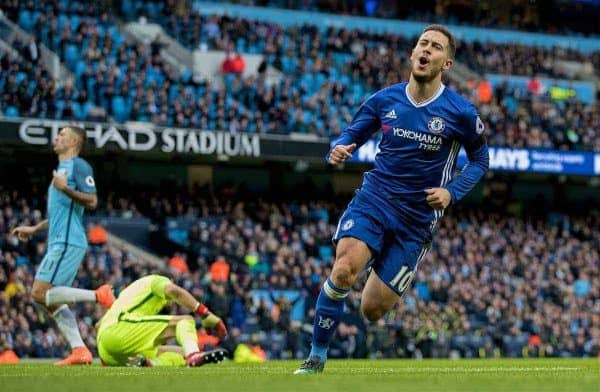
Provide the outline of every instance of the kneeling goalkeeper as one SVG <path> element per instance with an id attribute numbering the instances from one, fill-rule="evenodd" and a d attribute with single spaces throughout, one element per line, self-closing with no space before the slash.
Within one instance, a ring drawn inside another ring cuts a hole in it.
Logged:
<path id="1" fill-rule="evenodd" d="M 200 366 L 204 364 L 220 362 L 228 352 L 224 349 L 218 349 L 201 353 L 199 349 L 194 318 L 190 315 L 157 315 L 170 300 L 191 310 L 202 319 L 202 325 L 206 328 L 212 328 L 221 340 L 227 333 L 225 325 L 220 318 L 208 310 L 206 306 L 199 302 L 186 290 L 173 283 L 166 277 L 159 275 L 149 275 L 135 281 L 125 288 L 98 324 L 97 340 L 99 355 L 104 365 L 111 366 Z M 178 346 L 164 345 L 167 340 L 176 337 Z"/>

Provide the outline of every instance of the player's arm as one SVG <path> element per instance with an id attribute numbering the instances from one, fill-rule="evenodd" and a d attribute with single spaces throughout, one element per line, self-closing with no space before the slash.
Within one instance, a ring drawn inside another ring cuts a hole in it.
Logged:
<path id="1" fill-rule="evenodd" d="M 86 193 L 69 188 L 64 177 L 64 182 L 55 172 L 54 175 L 53 185 L 74 201 L 88 209 L 92 210 L 97 207 L 97 194 L 92 194 Z"/>
<path id="2" fill-rule="evenodd" d="M 468 162 L 459 175 L 446 186 L 450 194 L 452 204 L 462 199 L 467 193 L 471 191 L 487 171 L 489 167 L 489 153 L 484 131 L 484 125 L 474 107 L 470 107 L 466 112 L 464 116 L 464 120 L 465 126 L 462 141 L 464 147 L 467 154 Z"/>
<path id="3" fill-rule="evenodd" d="M 73 175 L 75 182 L 75 189 L 69 187 L 67 182 L 66 175 L 59 175 L 55 170 L 53 173 L 53 186 L 62 192 L 74 201 L 88 209 L 92 210 L 96 208 L 98 202 L 93 174 L 91 167 L 84 160 L 77 160 L 74 165 L 74 169 Z"/>
<path id="4" fill-rule="evenodd" d="M 225 325 L 221 319 L 209 310 L 206 306 L 195 299 L 188 291 L 173 283 L 169 283 L 164 286 L 164 292 L 166 297 L 181 306 L 188 308 L 202 319 L 202 325 L 207 328 L 213 328 L 220 339 L 227 335 L 227 331 Z"/>
<path id="5" fill-rule="evenodd" d="M 40 231 L 47 230 L 48 226 L 48 220 L 46 219 L 41 221 L 37 224 L 32 226 L 19 226 L 15 228 L 11 231 L 11 235 L 16 235 L 20 241 L 25 241 L 29 239 L 29 237 L 35 234 Z"/>
<path id="6" fill-rule="evenodd" d="M 326 156 L 326 161 L 331 164 L 335 165 L 343 162 L 347 159 L 351 157 L 353 152 L 362 145 L 376 132 L 380 129 L 381 124 L 377 109 L 380 92 L 374 94 L 365 101 L 358 110 L 350 124 L 345 128 L 340 137 L 335 140 L 330 150 Z"/>
<path id="7" fill-rule="evenodd" d="M 164 290 L 166 298 L 175 302 L 179 305 L 184 307 L 188 309 L 193 312 L 195 311 L 199 304 L 199 303 L 188 291 L 173 283 L 169 283 L 165 285 Z"/>

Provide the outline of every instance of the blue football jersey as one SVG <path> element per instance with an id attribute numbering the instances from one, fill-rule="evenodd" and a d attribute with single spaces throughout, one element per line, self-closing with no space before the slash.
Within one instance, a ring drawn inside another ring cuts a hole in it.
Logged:
<path id="1" fill-rule="evenodd" d="M 365 174 L 361 191 L 366 192 L 387 203 L 399 217 L 433 227 L 444 212 L 432 209 L 427 203 L 425 189 L 444 186 L 450 192 L 453 203 L 461 199 L 477 183 L 488 167 L 488 151 L 484 136 L 484 126 L 474 106 L 466 99 L 442 84 L 437 93 L 425 102 L 415 103 L 408 93 L 408 83 L 399 83 L 380 90 L 365 101 L 355 115 L 351 123 L 333 145 L 348 145 L 354 143 L 359 147 L 381 129 L 382 135 L 373 169 Z M 461 145 L 465 147 L 470 163 L 457 178 L 453 180 L 457 158 Z"/>
<path id="2" fill-rule="evenodd" d="M 51 184 L 48 191 L 47 207 L 48 221 L 48 245 L 59 244 L 66 244 L 79 247 L 87 247 L 87 239 L 83 221 L 84 207 L 74 201 L 62 192 L 57 189 Z M 69 188 L 82 192 L 92 194 L 96 193 L 95 183 L 91 166 L 83 159 L 79 157 L 60 162 L 56 170 L 60 174 L 66 174 L 67 182 Z"/>

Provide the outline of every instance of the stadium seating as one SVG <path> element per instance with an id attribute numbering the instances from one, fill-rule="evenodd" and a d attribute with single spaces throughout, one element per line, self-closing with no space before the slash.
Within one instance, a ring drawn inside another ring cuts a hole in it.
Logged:
<path id="1" fill-rule="evenodd" d="M 402 59 L 408 55 L 412 38 L 392 34 L 378 35 L 358 31 L 333 28 L 323 31 L 308 25 L 285 29 L 270 23 L 227 17 L 176 13 L 176 7 L 163 6 L 161 2 L 126 1 L 120 10 L 123 17 L 143 14 L 162 25 L 168 33 L 191 49 L 202 43 L 209 48 L 263 54 L 265 63 L 282 70 L 286 76 L 280 84 L 268 87 L 261 75 L 247 77 L 226 75 L 224 91 L 206 82 L 198 83 L 184 75 L 180 77 L 169 70 L 159 56 L 148 53 L 139 45 L 127 43 L 117 27 L 115 15 L 105 13 L 100 6 L 84 7 L 79 1 L 64 0 L 37 2 L 8 2 L 7 13 L 24 27 L 33 26 L 37 40 L 56 52 L 75 75 L 72 97 L 45 95 L 44 105 L 31 105 L 33 93 L 24 93 L 25 88 L 10 87 L 20 93 L 3 94 L 0 109 L 6 116 L 29 115 L 39 117 L 87 119 L 105 119 L 94 108 L 103 108 L 106 116 L 116 121 L 151 121 L 155 124 L 265 133 L 311 133 L 334 138 L 350 120 L 359 103 L 373 91 L 398 80 L 406 80 L 408 74 Z M 598 114 L 598 104 L 582 105 L 574 100 L 556 100 L 545 94 L 538 95 L 500 86 L 493 92 L 491 102 L 480 102 L 478 106 L 487 125 L 490 144 L 517 147 L 598 150 L 600 138 L 594 127 Z M 537 73 L 558 76 L 548 59 L 580 61 L 585 57 L 579 52 L 555 49 L 531 48 L 519 45 L 500 45 L 459 42 L 457 57 L 475 71 L 519 75 Z M 471 85 L 454 86 L 478 102 Z M 13 85 L 17 82 L 4 70 L 0 83 Z M 19 67 L 26 74 L 31 68 L 21 59 Z M 597 52 L 591 58 L 599 72 Z"/>
<path id="2" fill-rule="evenodd" d="M 588 0 L 545 4 L 515 2 L 507 3 L 492 3 L 483 7 L 481 4 L 449 1 L 405 2 L 390 2 L 374 0 L 334 1 L 304 1 L 300 2 L 285 0 L 245 0 L 243 1 L 227 1 L 227 3 L 261 6 L 307 11 L 316 11 L 344 15 L 374 17 L 380 19 L 399 19 L 432 23 L 463 25 L 467 26 L 517 30 L 566 35 L 597 34 L 596 24 L 597 2 Z M 223 3 L 219 0 L 207 0 L 216 3 Z"/>

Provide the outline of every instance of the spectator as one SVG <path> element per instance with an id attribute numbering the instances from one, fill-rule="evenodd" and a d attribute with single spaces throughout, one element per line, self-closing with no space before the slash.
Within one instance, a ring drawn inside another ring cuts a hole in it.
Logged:
<path id="1" fill-rule="evenodd" d="M 33 64 L 37 64 L 40 58 L 40 54 L 38 46 L 33 36 L 30 36 L 28 41 L 27 48 L 24 53 L 27 60 L 32 62 Z"/>
<path id="2" fill-rule="evenodd" d="M 174 256 L 169 259 L 168 263 L 169 267 L 181 274 L 189 272 L 189 268 L 186 260 L 186 256 L 185 255 L 180 253 L 176 253 Z"/>
<path id="3" fill-rule="evenodd" d="M 91 245 L 103 245 L 107 242 L 108 238 L 108 234 L 106 230 L 102 225 L 96 223 L 91 225 L 88 231 L 88 240 Z"/>
<path id="4" fill-rule="evenodd" d="M 211 277 L 212 282 L 219 283 L 227 283 L 229 280 L 230 267 L 226 260 L 224 256 L 221 255 L 211 264 L 209 272 Z"/>
<path id="5" fill-rule="evenodd" d="M 241 74 L 244 72 L 245 68 L 245 62 L 242 56 L 239 52 L 236 52 L 233 57 L 232 62 L 232 73 Z"/>
<path id="6" fill-rule="evenodd" d="M 245 69 L 245 62 L 243 58 L 240 53 L 234 53 L 233 55 L 228 51 L 224 60 L 222 64 L 222 70 L 223 74 L 242 74 Z"/>

